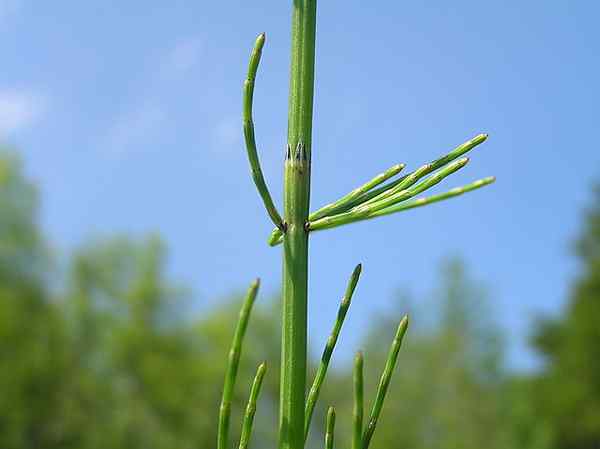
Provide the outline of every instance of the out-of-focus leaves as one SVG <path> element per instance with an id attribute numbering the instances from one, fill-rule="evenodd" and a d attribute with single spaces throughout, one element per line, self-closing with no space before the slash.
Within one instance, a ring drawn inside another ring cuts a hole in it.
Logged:
<path id="1" fill-rule="evenodd" d="M 215 447 L 217 415 L 227 355 L 244 288 L 209 308 L 193 302 L 191 293 L 166 275 L 167 250 L 157 235 L 144 238 L 125 236 L 97 239 L 75 250 L 58 269 L 38 225 L 38 202 L 35 188 L 27 181 L 17 158 L 0 155 L 0 434 L 0 449 L 190 449 Z M 361 349 L 365 350 L 367 408 L 372 399 L 397 319 L 407 311 L 412 319 L 371 448 L 456 449 L 461 448 L 596 449 L 600 434 L 600 192 L 596 206 L 590 209 L 577 249 L 582 263 L 582 275 L 575 281 L 564 313 L 558 318 L 540 320 L 533 342 L 545 360 L 541 372 L 518 376 L 503 369 L 503 338 L 495 321 L 486 290 L 469 277 L 464 266 L 456 261 L 446 264 L 431 301 L 400 299 L 395 313 L 375 318 Z M 252 447 L 276 447 L 279 376 L 279 301 L 259 293 L 245 342 L 233 404 L 231 443 L 239 437 L 241 418 L 255 370 L 264 359 L 269 365 L 255 420 Z M 348 445 L 351 433 L 351 375 L 349 366 L 329 370 L 315 414 L 307 448 L 322 447 L 326 410 L 329 405 L 337 406 L 336 445 Z"/>
<path id="2" fill-rule="evenodd" d="M 569 299 L 560 317 L 540 320 L 532 342 L 543 356 L 544 366 L 534 385 L 536 411 L 539 417 L 547 420 L 555 436 L 555 449 L 597 449 L 600 444 L 600 188 L 596 188 L 593 203 L 586 213 L 582 232 L 576 243 L 576 251 L 581 263 L 581 273 L 572 286 Z"/>

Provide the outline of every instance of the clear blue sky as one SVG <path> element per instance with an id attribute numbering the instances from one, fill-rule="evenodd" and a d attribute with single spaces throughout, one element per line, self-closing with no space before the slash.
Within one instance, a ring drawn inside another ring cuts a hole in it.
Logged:
<path id="1" fill-rule="evenodd" d="M 489 132 L 490 140 L 474 153 L 470 166 L 444 185 L 449 187 L 492 174 L 499 178 L 494 186 L 447 203 L 314 235 L 311 241 L 311 330 L 316 349 L 321 347 L 353 264 L 363 261 L 364 271 L 341 350 L 348 353 L 371 315 L 388 309 L 398 287 L 423 295 L 433 288 L 440 260 L 448 254 L 462 254 L 474 276 L 490 286 L 498 318 L 510 333 L 510 363 L 525 368 L 533 362 L 524 342 L 533 317 L 541 312 L 556 313 L 564 300 L 567 283 L 577 270 L 568 245 L 576 231 L 594 179 L 600 178 L 600 153 L 597 148 L 600 63 L 599 3 L 594 1 L 398 2 L 328 1 L 319 5 L 313 169 L 313 206 L 331 200 L 396 162 L 413 167 L 439 155 L 480 132 Z M 251 182 L 241 137 L 241 87 L 251 46 L 257 33 L 267 31 L 267 41 L 255 96 L 257 136 L 266 177 L 280 205 L 283 149 L 286 134 L 290 1 L 128 1 L 124 2 L 0 0 L 0 134 L 23 154 L 28 172 L 42 188 L 43 222 L 56 245 L 66 251 L 93 236 L 122 232 L 160 231 L 170 248 L 170 272 L 196 289 L 200 310 L 259 275 L 264 279 L 264 297 L 276 293 L 280 277 L 280 251 L 264 244 L 271 227 Z"/>

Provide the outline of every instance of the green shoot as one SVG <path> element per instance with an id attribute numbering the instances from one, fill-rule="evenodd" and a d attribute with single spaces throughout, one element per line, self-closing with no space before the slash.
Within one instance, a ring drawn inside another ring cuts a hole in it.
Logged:
<path id="1" fill-rule="evenodd" d="M 336 416 L 334 407 L 330 407 L 328 410 L 326 423 L 325 446 L 326 449 L 333 449 L 334 441 L 334 436 L 335 424 Z"/>
<path id="2" fill-rule="evenodd" d="M 266 370 L 266 364 L 264 361 L 258 368 L 257 372 L 252 385 L 248 402 L 243 422 L 241 435 L 239 449 L 247 449 L 251 437 L 254 418 L 256 412 L 258 396 L 259 396 Z"/>
<path id="3" fill-rule="evenodd" d="M 368 449 L 372 437 L 376 428 L 380 416 L 391 379 L 397 360 L 402 341 L 408 326 L 408 318 L 406 315 L 400 322 L 389 352 L 383 372 L 381 376 L 375 399 L 370 416 L 368 424 L 363 436 L 362 449 Z"/>
<path id="4" fill-rule="evenodd" d="M 284 230 L 283 221 L 275 206 L 265 181 L 260 164 L 257 152 L 253 120 L 252 113 L 254 88 L 257 71 L 266 37 L 263 32 L 257 38 L 251 55 L 247 77 L 244 83 L 243 98 L 243 127 L 248 158 L 250 163 L 252 178 L 262 199 L 269 216 L 277 228 Z"/>
<path id="5" fill-rule="evenodd" d="M 363 366 L 364 362 L 362 353 L 358 352 L 355 356 L 353 374 L 353 397 L 354 401 L 353 406 L 353 424 L 352 449 L 361 449 L 362 441 L 363 424 L 364 404 L 364 389 Z"/>
<path id="6" fill-rule="evenodd" d="M 307 397 L 305 417 L 305 440 L 307 438 L 315 406 L 324 380 L 326 375 L 331 357 L 336 344 L 348 310 L 350 305 L 353 294 L 360 276 L 362 268 L 361 263 L 355 267 L 347 286 L 339 308 L 337 318 L 322 355 L 320 364 L 316 373 L 314 381 Z"/>
<path id="7" fill-rule="evenodd" d="M 219 414 L 217 445 L 217 449 L 226 449 L 228 444 L 228 437 L 231 409 L 231 403 L 234 392 L 235 384 L 238 371 L 244 338 L 252 309 L 260 284 L 260 280 L 256 279 L 251 285 L 244 300 L 239 316 L 238 322 L 235 330 L 232 344 L 229 355 L 224 384 L 221 404 Z"/>

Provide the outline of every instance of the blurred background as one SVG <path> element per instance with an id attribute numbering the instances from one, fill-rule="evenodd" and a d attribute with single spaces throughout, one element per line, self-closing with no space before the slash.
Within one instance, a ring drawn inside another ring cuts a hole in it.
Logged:
<path id="1" fill-rule="evenodd" d="M 241 133 L 241 87 L 255 35 L 268 32 L 255 94 L 256 135 L 267 182 L 281 205 L 283 147 L 286 133 L 291 3 L 278 1 L 48 2 L 0 0 L 0 448 L 16 448 L 214 448 L 217 414 L 226 357 L 242 293 L 256 275 L 264 280 L 243 356 L 232 421 L 235 434 L 257 363 L 266 359 L 270 367 L 258 412 L 253 447 L 275 447 L 278 397 L 280 249 L 265 245 L 271 226 L 250 179 Z M 397 162 L 405 162 L 410 170 L 484 131 L 491 138 L 473 152 L 470 166 L 439 187 L 440 191 L 492 174 L 499 180 L 491 187 L 430 207 L 316 234 L 311 240 L 310 283 L 310 351 L 315 366 L 334 319 L 347 278 L 356 263 L 363 262 L 363 274 L 338 345 L 308 445 L 321 448 L 325 405 L 338 407 L 338 446 L 347 445 L 351 420 L 350 369 L 354 351 L 365 350 L 368 400 L 372 397 L 397 320 L 408 311 L 412 323 L 373 444 L 373 448 L 471 448 L 600 449 L 600 189 L 600 157 L 594 136 L 598 126 L 600 33 L 597 26 L 600 3 L 590 1 L 406 2 L 321 1 L 318 26 L 312 205 L 320 207 Z"/>

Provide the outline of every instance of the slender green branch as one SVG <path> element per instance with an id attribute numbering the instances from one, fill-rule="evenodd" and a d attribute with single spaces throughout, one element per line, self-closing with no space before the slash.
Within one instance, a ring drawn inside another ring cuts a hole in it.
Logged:
<path id="1" fill-rule="evenodd" d="M 470 161 L 466 157 L 458 160 L 446 166 L 439 171 L 435 173 L 416 185 L 417 180 L 423 177 L 423 173 L 428 170 L 419 170 L 415 171 L 416 176 L 411 179 L 407 178 L 411 182 L 404 186 L 401 184 L 382 195 L 374 198 L 365 203 L 355 207 L 353 210 L 359 212 L 371 208 L 380 209 L 410 198 L 432 187 L 440 182 L 447 177 L 465 166 Z"/>
<path id="2" fill-rule="evenodd" d="M 247 449 L 251 437 L 253 426 L 254 417 L 256 412 L 258 396 L 259 396 L 266 371 L 266 364 L 264 361 L 258 368 L 257 372 L 252 385 L 248 402 L 243 422 L 241 435 L 239 449 Z"/>
<path id="3" fill-rule="evenodd" d="M 346 206 L 346 211 L 358 205 L 363 204 L 385 193 L 385 198 L 392 189 L 396 192 L 408 188 L 423 177 L 457 159 L 488 139 L 488 134 L 480 134 L 455 148 L 447 154 L 436 159 L 420 167 L 414 171 L 392 182 L 366 193 L 365 194 Z"/>
<path id="4" fill-rule="evenodd" d="M 480 134 L 458 146 L 448 153 L 420 167 L 414 171 L 391 182 L 380 187 L 374 188 L 379 184 L 369 184 L 374 180 L 382 176 L 382 174 L 352 192 L 339 200 L 323 207 L 314 212 L 309 215 L 309 222 L 314 222 L 321 218 L 345 213 L 358 206 L 371 204 L 378 201 L 385 199 L 410 187 L 416 183 L 425 176 L 441 168 L 465 154 L 487 140 L 488 134 Z M 283 234 L 280 229 L 275 228 L 272 232 L 269 238 L 269 245 L 275 246 L 281 243 Z M 342 202 L 343 199 L 360 189 L 363 191 L 360 195 L 354 195 Z M 321 223 L 316 225 L 320 230 Z M 394 166 L 386 173 L 398 166 Z"/>
<path id="5" fill-rule="evenodd" d="M 305 429 L 304 433 L 306 441 L 308 434 L 313 414 L 320 391 L 326 375 L 331 358 L 352 299 L 353 294 L 360 276 L 362 267 L 359 263 L 355 268 L 351 276 L 340 305 L 335 323 L 322 354 L 321 361 L 311 388 L 307 397 L 305 417 Z"/>
<path id="6" fill-rule="evenodd" d="M 388 215 L 398 212 L 428 205 L 433 203 L 452 198 L 488 185 L 495 181 L 495 177 L 487 177 L 463 186 L 454 188 L 446 192 L 434 195 L 428 197 L 424 197 L 404 203 L 389 207 L 375 212 L 369 215 L 367 219 Z"/>
<path id="7" fill-rule="evenodd" d="M 309 220 L 315 220 L 322 217 L 333 214 L 338 210 L 342 209 L 348 204 L 368 191 L 399 173 L 405 166 L 405 164 L 398 164 L 393 166 L 384 172 L 381 173 L 366 183 L 355 189 L 338 200 L 323 207 L 314 213 L 309 215 Z"/>
<path id="8" fill-rule="evenodd" d="M 374 197 L 359 204 L 353 208 L 364 207 L 387 199 L 401 192 L 406 192 L 409 188 L 415 184 L 427 174 L 431 172 L 431 166 L 427 164 L 419 168 L 402 179 L 397 185 Z"/>
<path id="9" fill-rule="evenodd" d="M 400 322 L 393 340 L 379 384 L 367 427 L 363 436 L 362 449 L 368 449 L 372 437 L 376 428 L 377 424 L 389 386 L 391 379 L 397 360 L 402 341 L 408 326 L 408 318 L 406 315 Z"/>
<path id="10" fill-rule="evenodd" d="M 243 101 L 243 127 L 248 158 L 250 163 L 252 178 L 263 201 L 265 207 L 272 221 L 278 229 L 284 230 L 283 221 L 275 206 L 265 181 L 258 156 L 256 147 L 254 127 L 252 113 L 254 88 L 256 75 L 262 52 L 265 40 L 265 34 L 261 33 L 258 37 L 251 55 L 249 64 L 247 77 L 244 82 Z"/>
<path id="11" fill-rule="evenodd" d="M 326 425 L 325 444 L 326 449 L 333 449 L 334 443 L 334 438 L 335 424 L 336 416 L 334 407 L 331 407 L 328 409 Z"/>
<path id="12" fill-rule="evenodd" d="M 309 226 L 310 231 L 317 231 L 327 229 L 345 224 L 368 220 L 378 217 L 389 215 L 419 207 L 426 206 L 444 200 L 452 198 L 488 185 L 495 181 L 495 177 L 487 177 L 463 186 L 454 188 L 446 192 L 401 203 L 373 211 L 365 215 L 357 216 L 354 219 L 349 217 L 347 221 L 343 222 L 333 223 L 326 218 L 316 223 L 310 223 Z"/>
<path id="13" fill-rule="evenodd" d="M 316 20 L 316 0 L 294 0 L 292 18 L 292 40 L 287 152 L 284 173 L 284 216 L 286 227 L 283 245 L 282 340 L 279 431 L 279 449 L 304 449 L 304 425 L 307 359 L 307 335 L 308 233 L 305 226 L 309 216 L 312 137 Z"/>
<path id="14" fill-rule="evenodd" d="M 338 211 L 344 210 L 347 204 L 351 203 L 365 193 L 399 173 L 405 166 L 404 164 L 397 164 L 376 176 L 369 181 L 348 193 L 336 201 L 328 204 L 324 206 L 315 212 L 309 215 L 309 221 L 313 221 L 325 216 L 334 214 Z M 269 241 L 270 246 L 274 246 L 282 242 L 283 234 L 281 230 L 276 227 L 272 232 Z"/>
<path id="15" fill-rule="evenodd" d="M 231 348 L 229 353 L 221 404 L 219 413 L 217 449 L 227 449 L 227 444 L 229 427 L 231 410 L 231 403 L 234 392 L 235 385 L 243 344 L 243 342 L 252 308 L 260 285 L 260 280 L 256 279 L 251 285 L 244 300 L 239 316 L 238 322 L 235 330 Z"/>
<path id="16" fill-rule="evenodd" d="M 441 182 L 442 180 L 463 167 L 467 164 L 469 158 L 462 158 L 447 166 L 410 189 L 402 190 L 386 198 L 376 202 L 357 206 L 349 211 L 336 215 L 323 218 L 309 223 L 306 227 L 311 231 L 327 229 L 367 219 L 375 212 L 411 198 Z"/>
<path id="17" fill-rule="evenodd" d="M 353 396 L 354 400 L 353 407 L 353 428 L 352 449 L 361 449 L 362 440 L 364 404 L 364 385 L 363 368 L 364 362 L 362 353 L 358 352 L 355 357 L 353 375 Z"/>

